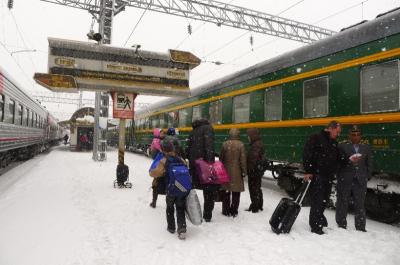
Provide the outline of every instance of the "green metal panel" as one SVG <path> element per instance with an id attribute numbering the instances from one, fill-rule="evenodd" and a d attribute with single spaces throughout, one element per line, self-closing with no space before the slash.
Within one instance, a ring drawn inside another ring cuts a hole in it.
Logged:
<path id="1" fill-rule="evenodd" d="M 231 124 L 232 122 L 232 117 L 233 99 L 231 98 L 224 98 L 222 101 L 222 123 L 225 124 Z"/>
<path id="2" fill-rule="evenodd" d="M 264 90 L 260 90 L 250 93 L 250 122 L 257 122 L 264 121 L 264 100 L 265 94 Z"/>
<path id="3" fill-rule="evenodd" d="M 297 81 L 282 85 L 283 90 L 282 97 L 283 104 L 282 105 L 282 120 L 288 120 L 299 119 L 303 118 L 303 91 L 302 87 L 303 81 Z"/>
<path id="4" fill-rule="evenodd" d="M 335 72 L 330 74 L 329 91 L 329 109 L 330 111 L 329 116 L 343 116 L 356 114 L 360 114 L 360 94 L 359 85 L 360 87 L 359 68 L 357 67 L 355 68 L 350 68 Z"/>

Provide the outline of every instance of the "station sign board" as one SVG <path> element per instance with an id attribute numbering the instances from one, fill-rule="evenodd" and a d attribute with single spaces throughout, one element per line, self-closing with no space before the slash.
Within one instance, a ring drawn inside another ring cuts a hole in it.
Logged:
<path id="1" fill-rule="evenodd" d="M 38 83 L 43 86 L 50 89 L 55 92 L 78 92 L 77 85 L 75 80 L 74 77 L 68 75 L 46 74 L 35 73 L 34 78 L 37 82 Z"/>
<path id="2" fill-rule="evenodd" d="M 136 94 L 131 93 L 119 92 L 114 92 L 112 93 L 113 105 L 113 116 L 114 118 L 127 119 L 133 119 L 134 115 L 134 99 L 136 98 Z"/>
<path id="3" fill-rule="evenodd" d="M 78 90 L 103 91 L 111 91 L 151 95 L 174 96 L 187 96 L 190 94 L 189 81 L 189 71 L 200 64 L 201 60 L 189 52 L 170 50 L 166 53 L 159 53 L 129 48 L 123 48 L 106 45 L 101 45 L 94 43 L 59 39 L 49 38 L 48 74 L 55 75 L 71 76 L 75 79 Z M 47 85 L 48 88 L 52 86 Z"/>

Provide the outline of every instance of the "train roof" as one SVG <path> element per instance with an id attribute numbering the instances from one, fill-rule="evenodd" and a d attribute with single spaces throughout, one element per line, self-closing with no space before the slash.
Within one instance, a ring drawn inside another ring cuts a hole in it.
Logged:
<path id="1" fill-rule="evenodd" d="M 21 85 L 0 65 L 0 73 L 1 73 L 12 83 L 24 94 L 33 102 L 44 111 L 48 112 L 49 111 L 35 100 L 33 98 L 25 89 L 23 89 Z"/>
<path id="2" fill-rule="evenodd" d="M 191 96 L 196 96 L 226 87 L 235 85 L 244 81 L 250 80 L 269 73 L 292 66 L 303 63 L 363 44 L 396 34 L 400 32 L 400 7 L 377 16 L 374 20 L 362 22 L 344 29 L 334 35 L 324 39 L 283 54 L 234 73 L 224 77 L 205 84 L 191 90 Z M 142 114 L 152 110 L 156 110 L 173 103 L 182 100 L 182 98 L 170 98 L 153 104 L 145 110 L 138 111 L 137 114 Z"/>

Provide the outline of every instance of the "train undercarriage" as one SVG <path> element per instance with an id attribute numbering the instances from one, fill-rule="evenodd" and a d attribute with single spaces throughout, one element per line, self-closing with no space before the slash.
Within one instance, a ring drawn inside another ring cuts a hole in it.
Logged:
<path id="1" fill-rule="evenodd" d="M 18 161 L 24 161 L 32 158 L 36 155 L 43 152 L 47 151 L 50 147 L 58 144 L 59 140 L 55 141 L 53 141 L 46 143 L 36 144 L 19 148 L 5 151 L 4 152 L 0 152 L 0 168 L 4 168 L 11 164 L 12 163 Z"/>

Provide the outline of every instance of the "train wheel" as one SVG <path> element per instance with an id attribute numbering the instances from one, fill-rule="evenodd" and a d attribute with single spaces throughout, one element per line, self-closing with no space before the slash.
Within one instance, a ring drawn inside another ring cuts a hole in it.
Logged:
<path id="1" fill-rule="evenodd" d="M 383 193 L 368 189 L 365 202 L 366 212 L 369 217 L 374 220 L 386 223 L 395 223 L 400 221 L 400 196 L 396 194 Z"/>

